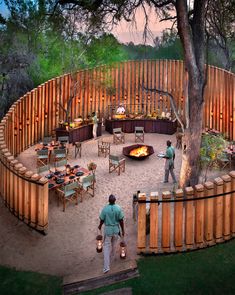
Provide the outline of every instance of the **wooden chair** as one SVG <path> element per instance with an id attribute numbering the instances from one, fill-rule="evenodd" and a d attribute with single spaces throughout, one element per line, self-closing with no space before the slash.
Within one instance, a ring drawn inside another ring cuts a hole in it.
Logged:
<path id="1" fill-rule="evenodd" d="M 51 143 L 52 139 L 52 137 L 48 136 L 50 137 L 44 137 L 43 140 L 43 144 L 46 144 Z"/>
<path id="2" fill-rule="evenodd" d="M 113 128 L 113 142 L 114 144 L 125 143 L 125 134 L 123 133 L 121 128 Z"/>
<path id="3" fill-rule="evenodd" d="M 77 182 L 73 182 L 73 183 L 66 184 L 65 186 L 56 190 L 58 195 L 58 201 L 61 200 L 63 204 L 63 213 L 65 210 L 66 202 L 76 201 L 75 202 L 76 206 L 78 203 L 78 191 L 77 193 L 78 184 Z M 59 205 L 59 202 L 58 203 Z"/>
<path id="4" fill-rule="evenodd" d="M 43 166 L 48 164 L 49 159 L 48 150 L 49 149 L 41 149 L 43 150 L 38 150 L 37 153 L 37 167 Z"/>
<path id="5" fill-rule="evenodd" d="M 81 154 L 82 146 L 81 142 L 75 142 L 74 147 L 75 145 L 75 158 L 76 158 L 78 154 L 81 159 Z"/>
<path id="6" fill-rule="evenodd" d="M 102 155 L 104 155 L 105 159 L 106 157 L 106 156 L 110 154 L 110 144 L 109 142 L 99 141 L 98 142 L 98 157 Z"/>
<path id="7" fill-rule="evenodd" d="M 67 152 L 66 148 L 57 148 L 59 149 L 54 149 L 54 162 L 61 161 L 59 160 L 67 159 Z"/>
<path id="8" fill-rule="evenodd" d="M 83 197 L 85 194 L 89 194 L 90 196 L 94 197 L 95 193 L 95 176 L 94 174 L 90 174 L 90 175 L 82 177 L 81 180 L 81 187 L 77 189 L 79 193 L 81 198 L 81 203 L 83 199 Z"/>
<path id="9" fill-rule="evenodd" d="M 59 142 L 62 143 L 69 143 L 69 136 L 59 136 L 58 139 Z"/>
<path id="10" fill-rule="evenodd" d="M 50 166 L 48 165 L 43 165 L 38 167 L 37 168 L 37 173 L 40 174 L 44 172 L 48 172 L 50 170 Z"/>
<path id="11" fill-rule="evenodd" d="M 228 166 L 230 166 L 231 169 L 231 161 L 229 155 L 225 152 L 224 151 L 219 159 L 218 157 L 218 161 L 217 159 L 220 169 L 222 170 Z"/>
<path id="12" fill-rule="evenodd" d="M 135 142 L 140 141 L 140 142 L 144 142 L 144 127 L 135 127 Z"/>
<path id="13" fill-rule="evenodd" d="M 118 173 L 119 176 L 121 171 L 125 172 L 125 158 L 121 158 L 118 156 L 113 155 L 109 155 L 109 173 L 113 173 L 111 172 L 115 171 L 119 172 Z"/>
<path id="14" fill-rule="evenodd" d="M 63 160 L 55 161 L 54 165 L 55 169 L 55 171 L 56 171 L 60 170 L 57 168 L 64 166 L 68 165 L 67 164 L 67 159 L 61 159 Z"/>

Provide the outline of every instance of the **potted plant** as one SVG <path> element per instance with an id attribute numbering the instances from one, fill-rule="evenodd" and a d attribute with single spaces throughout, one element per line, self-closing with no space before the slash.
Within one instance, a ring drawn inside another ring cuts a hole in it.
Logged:
<path id="1" fill-rule="evenodd" d="M 88 166 L 88 170 L 93 172 L 93 174 L 97 167 L 97 164 L 91 161 L 92 162 L 88 163 L 87 168 Z"/>

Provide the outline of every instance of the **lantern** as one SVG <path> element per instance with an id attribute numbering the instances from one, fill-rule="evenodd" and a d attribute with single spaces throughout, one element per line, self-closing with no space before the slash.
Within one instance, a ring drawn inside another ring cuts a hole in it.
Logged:
<path id="1" fill-rule="evenodd" d="M 121 259 L 125 259 L 126 257 L 126 244 L 124 240 L 120 242 L 120 257 Z"/>
<path id="2" fill-rule="evenodd" d="M 71 169 L 70 165 L 66 165 L 66 175 L 70 175 Z"/>
<path id="3" fill-rule="evenodd" d="M 96 249 L 97 253 L 101 253 L 103 248 L 103 238 L 101 234 L 100 234 L 96 236 Z"/>

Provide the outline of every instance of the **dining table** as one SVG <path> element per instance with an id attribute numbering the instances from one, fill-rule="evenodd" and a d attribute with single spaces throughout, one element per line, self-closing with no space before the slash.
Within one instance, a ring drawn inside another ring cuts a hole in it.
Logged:
<path id="1" fill-rule="evenodd" d="M 62 187 L 67 184 L 71 183 L 75 181 L 81 182 L 81 180 L 82 178 L 91 174 L 91 173 L 92 172 L 87 169 L 78 165 L 74 165 L 76 166 L 70 167 L 70 171 L 68 174 L 67 169 L 65 169 L 61 171 L 57 171 L 51 172 L 45 176 L 48 180 L 48 186 L 49 190 L 53 190 Z"/>

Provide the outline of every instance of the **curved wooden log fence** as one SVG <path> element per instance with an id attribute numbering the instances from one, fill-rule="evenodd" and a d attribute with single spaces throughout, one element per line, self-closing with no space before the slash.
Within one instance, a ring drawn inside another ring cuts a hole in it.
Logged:
<path id="1" fill-rule="evenodd" d="M 59 120 L 65 118 L 65 114 L 61 106 L 66 108 L 69 98 L 73 96 L 70 115 L 72 120 L 80 115 L 86 118 L 92 111 L 97 111 L 101 120 L 106 117 L 109 106 L 123 103 L 129 105 L 129 111 L 134 112 L 143 111 L 152 113 L 157 109 L 161 112 L 170 109 L 170 103 L 167 97 L 154 93 L 147 93 L 142 90 L 142 84 L 150 88 L 155 87 L 170 92 L 174 97 L 180 113 L 184 113 L 184 65 L 183 61 L 167 60 L 144 60 L 142 61 L 129 61 L 110 66 L 101 66 L 94 69 L 83 70 L 71 75 L 67 74 L 48 81 L 29 92 L 15 102 L 0 123 L 0 170 L 2 177 L 0 185 L 0 193 L 6 205 L 17 217 L 36 229 L 46 231 L 48 224 L 48 186 L 46 180 L 28 171 L 14 158 L 30 146 L 52 133 L 53 129 L 57 127 Z M 205 96 L 204 126 L 216 129 L 226 134 L 231 139 L 235 140 L 235 102 L 234 87 L 235 75 L 224 70 L 209 66 L 208 73 L 208 82 L 206 87 Z"/>
<path id="2" fill-rule="evenodd" d="M 143 193 L 139 195 L 137 233 L 138 231 L 137 245 L 138 253 L 169 253 L 187 251 L 214 245 L 235 237 L 235 170 L 226 175 L 217 178 L 212 182 L 207 182 L 203 185 L 199 184 L 194 187 L 187 187 L 184 191 L 181 189 L 176 190 L 175 194 L 168 192 L 163 192 L 162 197 L 162 201 L 171 200 L 173 202 L 159 202 L 158 196 L 148 198 L 147 201 L 150 200 L 150 206 L 148 211 L 146 204 L 146 195 Z M 148 225 L 146 220 L 149 220 L 150 229 L 148 233 Z M 227 194 L 215 197 L 215 195 L 219 195 L 227 192 Z M 186 199 L 195 199 L 189 201 Z"/>

